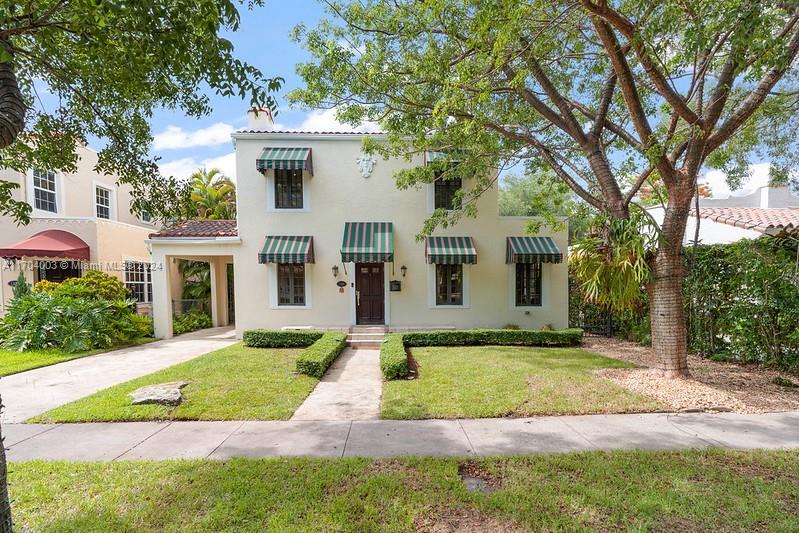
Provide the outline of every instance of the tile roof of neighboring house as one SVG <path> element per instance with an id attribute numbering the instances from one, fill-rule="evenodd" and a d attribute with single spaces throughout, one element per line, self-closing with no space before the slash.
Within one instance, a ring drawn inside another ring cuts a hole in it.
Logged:
<path id="1" fill-rule="evenodd" d="M 236 220 L 189 220 L 161 230 L 155 233 L 150 234 L 150 238 L 204 238 L 227 237 L 238 237 L 237 224 Z"/>
<path id="2" fill-rule="evenodd" d="M 784 230 L 793 231 L 799 227 L 799 208 L 763 208 L 741 207 L 700 207 L 700 217 L 740 228 L 749 229 L 764 233 L 774 233 L 774 230 Z M 692 210 L 692 214 L 694 217 L 696 212 Z"/>

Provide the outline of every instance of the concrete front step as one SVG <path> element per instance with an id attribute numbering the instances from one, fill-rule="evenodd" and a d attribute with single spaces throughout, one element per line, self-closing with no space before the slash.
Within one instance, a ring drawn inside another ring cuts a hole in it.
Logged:
<path id="1" fill-rule="evenodd" d="M 352 326 L 348 334 L 347 341 L 348 345 L 354 349 L 379 349 L 382 345 L 387 329 L 385 326 Z"/>

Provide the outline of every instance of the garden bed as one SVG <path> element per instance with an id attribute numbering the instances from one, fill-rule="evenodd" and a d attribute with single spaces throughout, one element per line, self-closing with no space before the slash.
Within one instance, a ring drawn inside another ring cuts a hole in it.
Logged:
<path id="1" fill-rule="evenodd" d="M 12 463 L 9 473 L 10 494 L 17 528 L 23 531 L 307 531 L 523 531 L 556 530 L 751 531 L 760 530 L 797 531 L 799 523 L 795 510 L 799 504 L 799 455 L 792 451 L 753 452 L 725 451 L 644 452 L 620 451 L 461 460 L 456 458 L 356 459 L 310 459 L 142 461 L 89 463 L 47 462 Z M 469 491 L 460 477 L 465 468 L 492 481 L 489 491 Z"/>

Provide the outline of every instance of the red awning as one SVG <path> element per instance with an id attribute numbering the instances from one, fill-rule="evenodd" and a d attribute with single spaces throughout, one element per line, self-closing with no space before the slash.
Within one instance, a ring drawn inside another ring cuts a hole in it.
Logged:
<path id="1" fill-rule="evenodd" d="M 47 257 L 76 259 L 88 261 L 90 257 L 89 245 L 74 234 L 60 230 L 46 230 L 16 244 L 0 248 L 0 257 L 7 258 L 36 257 Z"/>

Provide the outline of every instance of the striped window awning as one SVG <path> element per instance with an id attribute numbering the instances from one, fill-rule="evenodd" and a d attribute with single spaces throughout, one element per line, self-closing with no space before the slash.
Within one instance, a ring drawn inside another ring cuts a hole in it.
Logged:
<path id="1" fill-rule="evenodd" d="M 313 236 L 267 236 L 262 251 L 258 255 L 258 260 L 260 264 L 273 263 L 289 264 L 308 263 L 314 263 Z"/>
<path id="2" fill-rule="evenodd" d="M 507 237 L 507 244 L 506 263 L 561 263 L 563 260 L 563 255 L 551 237 L 538 237 L 522 236 L 520 237 Z"/>
<path id="3" fill-rule="evenodd" d="M 425 246 L 426 262 L 429 264 L 477 264 L 477 254 L 473 238 L 471 237 L 454 237 L 432 236 L 426 238 Z"/>
<path id="4" fill-rule="evenodd" d="M 341 259 L 343 263 L 351 262 L 376 263 L 393 262 L 394 258 L 393 231 L 393 224 L 389 222 L 346 222 L 341 250 Z"/>
<path id="5" fill-rule="evenodd" d="M 442 161 L 445 162 L 458 162 L 460 157 L 460 152 L 448 150 L 449 151 L 443 151 L 429 150 L 425 152 L 425 163 L 438 162 Z"/>
<path id="6" fill-rule="evenodd" d="M 256 162 L 257 170 L 262 172 L 269 169 L 286 170 L 302 170 L 313 174 L 312 155 L 312 148 L 288 147 L 265 147 Z"/>

